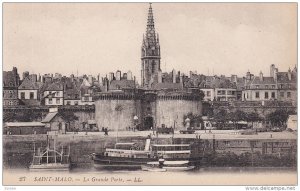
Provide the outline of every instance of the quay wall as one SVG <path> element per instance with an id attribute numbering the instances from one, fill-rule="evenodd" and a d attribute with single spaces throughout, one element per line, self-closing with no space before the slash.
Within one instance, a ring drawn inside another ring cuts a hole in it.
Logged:
<path id="1" fill-rule="evenodd" d="M 224 139 L 206 139 L 184 138 L 157 138 L 154 143 L 161 144 L 168 144 L 172 143 L 177 144 L 192 144 L 192 152 L 196 153 L 197 156 L 201 155 L 205 158 L 206 157 L 213 156 L 214 158 L 218 155 L 222 156 L 229 153 L 233 153 L 238 156 L 244 155 L 250 153 L 257 155 L 258 154 L 262 156 L 276 156 L 280 162 L 282 156 L 287 156 L 295 159 L 297 151 L 297 139 L 262 139 L 252 140 Z M 134 142 L 138 144 L 141 149 L 143 149 L 146 138 L 141 136 L 129 137 L 119 137 L 117 140 L 116 137 L 94 136 L 90 136 L 62 135 L 57 136 L 57 148 L 63 145 L 65 147 L 70 145 L 70 153 L 72 164 L 75 166 L 79 166 L 92 167 L 91 153 L 103 152 L 105 148 L 112 148 L 116 142 Z M 45 147 L 47 136 L 43 135 L 35 136 L 27 135 L 25 136 L 3 136 L 3 164 L 4 168 L 28 168 L 32 160 L 34 145 L 34 143 L 36 148 L 41 147 Z M 215 155 L 210 154 L 215 153 Z"/>

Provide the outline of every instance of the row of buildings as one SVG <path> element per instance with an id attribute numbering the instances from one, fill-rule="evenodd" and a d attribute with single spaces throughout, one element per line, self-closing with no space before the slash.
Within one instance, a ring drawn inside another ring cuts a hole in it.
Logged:
<path id="1" fill-rule="evenodd" d="M 161 71 L 161 54 L 160 41 L 154 25 L 154 19 L 152 7 L 150 3 L 147 19 L 146 32 L 143 36 L 141 51 L 141 84 L 139 85 L 130 71 L 123 74 L 119 71 L 100 77 L 100 75 L 94 77 L 90 75 L 65 77 L 60 74 L 47 74 L 42 76 L 25 72 L 21 80 L 16 67 L 11 71 L 7 71 L 3 72 L 3 103 L 6 108 L 10 108 L 10 106 L 23 105 L 31 106 L 36 105 L 44 105 L 49 107 L 67 105 L 95 105 L 94 115 L 93 120 L 95 120 L 98 127 L 119 128 L 119 130 L 135 126 L 142 130 L 150 129 L 164 125 L 168 127 L 183 128 L 184 117 L 189 113 L 196 114 L 202 116 L 203 112 L 203 101 L 210 102 L 232 102 L 237 100 L 247 102 L 270 100 L 278 100 L 283 101 L 296 102 L 297 86 L 297 68 L 283 72 L 279 72 L 277 68 L 272 64 L 270 68 L 270 76 L 264 76 L 262 72 L 257 76 L 247 72 L 245 77 L 240 77 L 233 75 L 229 77 L 223 76 L 208 76 L 191 72 L 187 75 L 175 70 L 169 73 Z"/>
<path id="2" fill-rule="evenodd" d="M 295 103 L 297 99 L 297 70 L 296 66 L 293 70 L 290 69 L 286 72 L 278 72 L 278 68 L 275 68 L 275 66 L 273 63 L 270 67 L 270 76 L 264 76 L 262 72 L 257 76 L 253 75 L 248 71 L 244 77 L 239 77 L 233 74 L 231 77 L 219 76 L 207 76 L 199 85 L 200 89 L 205 93 L 204 101 L 237 101 L 258 101 L 271 100 L 286 101 L 290 101 Z"/>
<path id="3" fill-rule="evenodd" d="M 121 71 L 112 72 L 107 76 L 100 78 L 100 74 L 96 77 L 86 75 L 79 77 L 72 75 L 68 77 L 57 74 L 46 74 L 42 76 L 25 72 L 21 80 L 15 66 L 12 71 L 3 71 L 3 102 L 4 106 L 21 105 L 45 105 L 49 106 L 68 105 L 93 105 L 99 93 L 108 92 L 126 91 L 132 89 L 141 88 L 138 84 L 130 71 L 122 74 Z M 204 92 L 204 101 L 252 101 L 275 100 L 296 102 L 297 96 L 297 68 L 290 69 L 286 72 L 278 72 L 274 65 L 270 65 L 270 76 L 264 76 L 262 72 L 256 77 L 248 71 L 244 77 L 239 77 L 235 74 L 230 77 L 220 76 L 207 76 L 194 72 L 190 72 L 189 77 L 174 70 L 170 73 L 160 73 L 158 76 L 158 83 L 152 84 L 150 88 L 156 90 L 171 89 L 177 91 L 181 91 L 188 88 L 198 88 Z"/>
<path id="4" fill-rule="evenodd" d="M 133 89 L 136 87 L 135 76 L 133 79 L 131 71 L 129 71 L 121 76 L 121 71 L 117 71 L 116 74 L 112 73 L 105 77 L 100 78 L 100 74 L 96 78 L 90 75 L 86 75 L 78 77 L 72 75 L 69 77 L 63 76 L 60 74 L 46 74 L 42 76 L 34 74 L 29 74 L 29 72 L 24 72 L 21 80 L 16 67 L 14 67 L 12 71 L 3 71 L 3 102 L 4 106 L 9 106 L 24 105 L 31 106 L 44 105 L 49 106 L 72 105 L 93 105 L 98 92 L 119 91 L 126 88 Z"/>

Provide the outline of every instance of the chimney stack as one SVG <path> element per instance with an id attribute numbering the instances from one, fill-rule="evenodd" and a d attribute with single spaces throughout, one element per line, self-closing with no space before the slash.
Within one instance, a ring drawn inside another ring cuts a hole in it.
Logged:
<path id="1" fill-rule="evenodd" d="M 172 82 L 175 83 L 176 83 L 176 72 L 174 68 L 172 71 L 172 80 L 173 78 Z"/>
<path id="2" fill-rule="evenodd" d="M 121 71 L 119 70 L 117 70 L 116 75 L 116 80 L 120 81 L 121 79 Z"/>
<path id="3" fill-rule="evenodd" d="M 289 67 L 288 74 L 288 80 L 291 81 L 291 77 L 293 76 L 291 76 L 292 74 L 290 69 Z"/>
<path id="4" fill-rule="evenodd" d="M 109 74 L 109 81 L 115 80 L 114 79 L 114 74 L 115 73 L 111 72 Z"/>
<path id="5" fill-rule="evenodd" d="M 261 82 L 262 80 L 263 82 L 263 75 L 262 71 L 261 70 L 259 77 Z"/>

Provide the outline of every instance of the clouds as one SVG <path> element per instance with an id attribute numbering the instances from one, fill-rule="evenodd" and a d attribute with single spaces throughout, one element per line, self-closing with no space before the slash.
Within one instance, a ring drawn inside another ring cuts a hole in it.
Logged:
<path id="1" fill-rule="evenodd" d="M 103 74 L 120 69 L 125 72 L 130 69 L 138 78 L 140 74 L 140 50 L 142 39 L 142 35 L 145 31 L 148 5 L 143 3 L 119 3 L 58 4 L 52 3 L 32 4 L 5 4 L 4 9 L 4 70 L 11 70 L 12 66 L 16 66 L 22 71 L 27 70 L 39 73 L 60 72 L 64 74 L 76 73 L 78 68 L 79 74 L 88 73 L 95 74 L 99 73 Z M 186 72 L 197 69 L 199 73 L 207 74 L 208 69 L 216 73 L 229 75 L 235 73 L 242 76 L 248 69 L 257 74 L 261 70 L 267 74 L 270 64 L 276 64 L 280 70 L 287 70 L 289 66 L 294 66 L 297 62 L 297 45 L 296 4 L 257 4 L 253 3 L 249 4 L 214 4 L 199 3 L 195 4 L 167 3 L 158 3 L 153 5 L 155 24 L 156 29 L 160 36 L 162 59 L 162 70 L 166 62 L 168 71 L 174 68 Z"/>

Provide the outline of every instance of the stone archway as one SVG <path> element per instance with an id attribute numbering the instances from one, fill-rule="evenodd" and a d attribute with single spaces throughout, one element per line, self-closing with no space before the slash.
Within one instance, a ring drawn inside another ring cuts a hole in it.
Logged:
<path id="1" fill-rule="evenodd" d="M 144 121 L 143 130 L 151 130 L 151 127 L 154 128 L 153 125 L 154 127 L 154 120 L 152 116 L 148 116 L 144 118 Z"/>

